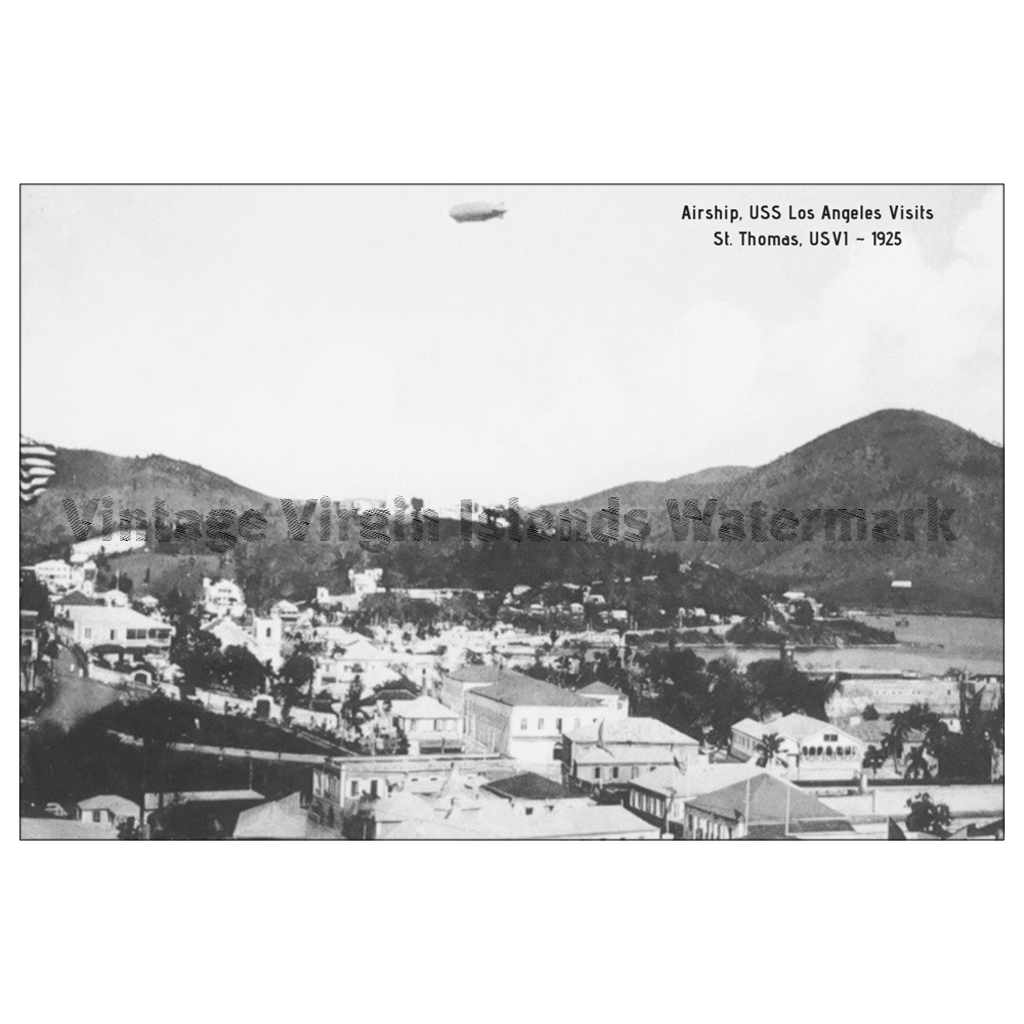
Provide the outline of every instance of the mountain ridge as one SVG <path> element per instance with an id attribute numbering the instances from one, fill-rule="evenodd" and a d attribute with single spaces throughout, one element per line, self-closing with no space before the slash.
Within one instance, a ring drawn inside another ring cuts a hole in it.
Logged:
<path id="1" fill-rule="evenodd" d="M 703 558 L 749 576 L 787 580 L 831 602 L 880 606 L 892 603 L 891 580 L 910 579 L 914 606 L 1000 614 L 1003 606 L 1003 449 L 945 419 L 917 410 L 883 409 L 837 427 L 759 467 L 717 466 L 664 481 L 636 481 L 573 500 L 539 506 L 557 513 L 562 508 L 582 508 L 591 518 L 614 494 L 624 512 L 633 507 L 649 509 L 650 547 L 676 551 L 683 562 Z M 166 456 L 118 457 L 88 449 L 62 449 L 51 486 L 36 505 L 22 510 L 21 550 L 23 563 L 61 552 L 73 540 L 60 500 L 68 496 L 77 503 L 110 494 L 120 508 L 141 508 L 148 516 L 158 499 L 164 500 L 169 511 L 191 508 L 204 513 L 217 508 L 263 511 L 269 521 L 268 538 L 284 538 L 287 527 L 278 501 L 202 467 Z M 738 542 L 721 539 L 676 541 L 665 502 L 718 498 L 719 508 L 746 510 L 755 501 L 763 501 L 770 517 L 777 509 L 865 508 L 870 529 L 872 511 L 923 508 L 929 496 L 954 510 L 955 542 L 929 542 L 923 538 L 898 543 L 801 541 Z"/>

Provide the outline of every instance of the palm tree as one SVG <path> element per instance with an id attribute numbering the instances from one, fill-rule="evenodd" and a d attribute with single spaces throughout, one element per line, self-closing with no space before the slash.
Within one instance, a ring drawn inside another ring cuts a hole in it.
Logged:
<path id="1" fill-rule="evenodd" d="M 916 779 L 920 778 L 928 782 L 932 777 L 932 769 L 922 746 L 914 746 L 909 750 L 905 764 L 905 779 Z"/>
<path id="2" fill-rule="evenodd" d="M 771 733 L 762 737 L 756 748 L 758 752 L 757 766 L 766 767 L 777 762 L 783 767 L 787 767 L 787 763 L 780 755 L 784 740 L 776 733 Z"/>
<path id="3" fill-rule="evenodd" d="M 904 733 L 894 723 L 894 727 L 886 735 L 882 737 L 880 749 L 884 759 L 892 758 L 894 769 L 899 770 L 899 761 L 903 755 L 904 743 Z"/>
<path id="4" fill-rule="evenodd" d="M 872 778 L 876 777 L 878 768 L 882 767 L 887 758 L 887 754 L 872 744 L 868 747 L 863 760 L 863 767 L 870 769 L 872 772 Z"/>

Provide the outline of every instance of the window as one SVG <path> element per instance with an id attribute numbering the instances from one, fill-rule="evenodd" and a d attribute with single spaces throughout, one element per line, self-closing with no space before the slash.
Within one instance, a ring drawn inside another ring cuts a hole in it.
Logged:
<path id="1" fill-rule="evenodd" d="M 613 780 L 617 780 L 619 777 L 619 768 L 614 766 L 611 770 L 612 778 Z"/>
<path id="2" fill-rule="evenodd" d="M 351 787 L 350 792 L 352 797 L 355 797 L 359 795 L 359 784 L 358 780 L 351 782 Z"/>
<path id="3" fill-rule="evenodd" d="M 528 720 L 525 718 L 521 720 L 520 727 L 521 731 L 528 731 Z"/>
<path id="4" fill-rule="evenodd" d="M 92 628 L 84 628 L 84 639 L 92 639 Z"/>
<path id="5" fill-rule="evenodd" d="M 534 812 L 534 808 L 530 807 L 526 807 L 525 810 L 525 814 L 528 815 L 532 815 Z"/>
<path id="6" fill-rule="evenodd" d="M 822 739 L 826 742 L 836 742 L 838 739 L 838 734 L 825 734 Z"/>
<path id="7" fill-rule="evenodd" d="M 111 640 L 115 640 L 117 637 L 117 632 L 115 629 L 111 629 L 109 638 Z"/>
<path id="8" fill-rule="evenodd" d="M 563 730 L 563 720 L 559 717 L 556 721 L 556 730 L 560 732 Z"/>
<path id="9" fill-rule="evenodd" d="M 537 720 L 537 727 L 538 731 L 543 731 L 544 727 L 544 719 L 542 718 Z"/>
<path id="10" fill-rule="evenodd" d="M 600 780 L 601 776 L 601 769 L 598 767 L 593 769 L 593 778 L 596 780 Z"/>

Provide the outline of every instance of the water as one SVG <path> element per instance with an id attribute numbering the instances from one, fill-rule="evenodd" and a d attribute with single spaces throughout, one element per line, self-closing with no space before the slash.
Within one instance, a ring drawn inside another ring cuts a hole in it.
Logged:
<path id="1" fill-rule="evenodd" d="M 895 633 L 899 644 L 893 646 L 799 649 L 795 652 L 796 662 L 802 669 L 864 669 L 913 671 L 925 674 L 942 675 L 949 668 L 965 669 L 971 673 L 1004 674 L 1004 623 L 1002 619 L 947 616 L 910 615 L 908 627 L 896 627 L 897 616 L 887 617 L 867 616 L 861 621 Z M 727 646 L 696 646 L 691 649 L 701 657 L 709 660 L 731 655 L 743 666 L 760 659 L 778 659 L 779 653 L 777 646 L 736 648 Z"/>

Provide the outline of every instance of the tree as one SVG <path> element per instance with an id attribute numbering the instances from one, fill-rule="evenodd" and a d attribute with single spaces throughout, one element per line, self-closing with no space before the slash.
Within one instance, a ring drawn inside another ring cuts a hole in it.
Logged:
<path id="1" fill-rule="evenodd" d="M 802 626 L 808 626 L 813 625 L 814 619 L 814 610 L 812 605 L 807 600 L 797 602 L 794 606 L 792 617 L 794 624 Z"/>
<path id="2" fill-rule="evenodd" d="M 873 745 L 868 747 L 863 760 L 862 766 L 872 771 L 873 778 L 877 775 L 877 770 L 883 766 L 887 758 L 886 752 Z"/>
<path id="3" fill-rule="evenodd" d="M 812 680 L 791 663 L 778 659 L 764 659 L 747 665 L 747 676 L 752 685 L 752 696 L 762 719 L 774 711 L 782 715 L 798 713 L 827 722 L 826 706 L 831 697 L 841 688 L 839 683 L 817 682 Z"/>
<path id="4" fill-rule="evenodd" d="M 20 581 L 20 606 L 21 610 L 36 611 L 40 622 L 52 619 L 53 613 L 47 589 L 38 579 L 33 571 L 26 570 L 21 572 Z"/>
<path id="5" fill-rule="evenodd" d="M 905 763 L 904 778 L 913 780 L 920 779 L 928 782 L 932 777 L 932 769 L 925 752 L 921 746 L 914 746 L 908 752 Z"/>
<path id="6" fill-rule="evenodd" d="M 315 676 L 317 662 L 300 646 L 286 660 L 281 667 L 280 672 L 282 683 L 280 688 L 286 705 L 293 705 L 308 687 L 308 696 L 312 699 L 312 686 Z"/>
<path id="7" fill-rule="evenodd" d="M 944 838 L 950 834 L 951 817 L 948 806 L 944 804 L 936 804 L 928 793 L 919 793 L 912 799 L 907 799 L 907 805 L 910 810 L 905 823 L 907 831 L 922 832 Z"/>
<path id="8" fill-rule="evenodd" d="M 351 684 L 340 709 L 340 714 L 343 724 L 358 735 L 362 736 L 362 726 L 369 720 L 369 716 L 362 705 L 363 687 L 361 682 L 356 681 Z"/>
<path id="9" fill-rule="evenodd" d="M 220 669 L 225 685 L 240 697 L 248 699 L 262 690 L 269 671 L 248 648 L 238 645 L 232 645 L 225 649 L 220 660 Z"/>
<path id="10" fill-rule="evenodd" d="M 223 658 L 220 639 L 199 627 L 199 619 L 194 616 L 180 618 L 175 624 L 176 630 L 171 642 L 169 653 L 170 660 L 182 669 L 187 687 L 207 687 L 220 681 L 223 674 Z"/>
<path id="11" fill-rule="evenodd" d="M 864 709 L 862 713 L 862 719 L 865 721 L 877 721 L 880 717 L 879 713 L 873 704 L 869 704 Z"/>
<path id="12" fill-rule="evenodd" d="M 904 743 L 903 735 L 897 730 L 892 730 L 882 737 L 880 749 L 883 761 L 892 758 L 894 769 L 899 771 L 899 762 L 903 755 Z"/>
<path id="13" fill-rule="evenodd" d="M 778 763 L 783 767 L 787 767 L 787 762 L 780 756 L 784 740 L 778 734 L 773 732 L 763 736 L 757 745 L 756 749 L 758 753 L 757 765 L 763 768 Z"/>

